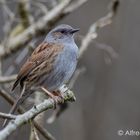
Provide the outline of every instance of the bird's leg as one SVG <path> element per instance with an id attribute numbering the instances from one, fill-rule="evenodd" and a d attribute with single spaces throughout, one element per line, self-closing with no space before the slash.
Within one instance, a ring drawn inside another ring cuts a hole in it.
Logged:
<path id="1" fill-rule="evenodd" d="M 56 107 L 56 103 L 60 103 L 63 102 L 63 99 L 60 93 L 60 92 L 53 91 L 53 92 L 48 91 L 46 88 L 42 87 L 41 88 L 48 96 L 54 100 L 55 104 L 55 109 Z"/>
<path id="2" fill-rule="evenodd" d="M 64 98 L 59 90 L 55 91 L 54 91 L 51 93 L 55 96 L 59 97 L 61 99 L 61 103 L 63 103 L 64 102 Z"/>

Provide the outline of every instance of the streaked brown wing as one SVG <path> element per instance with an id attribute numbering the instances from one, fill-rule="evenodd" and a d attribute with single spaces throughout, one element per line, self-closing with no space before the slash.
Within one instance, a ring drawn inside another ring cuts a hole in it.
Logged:
<path id="1" fill-rule="evenodd" d="M 34 75 L 34 74 L 39 67 L 44 63 L 47 64 L 46 73 L 48 69 L 49 72 L 50 70 L 52 65 L 48 65 L 50 64 L 49 62 L 53 63 L 53 60 L 58 53 L 59 52 L 63 49 L 63 46 L 57 44 L 57 45 L 53 43 L 49 44 L 51 43 L 42 42 L 44 43 L 42 43 L 34 50 L 32 54 L 27 60 L 23 66 L 21 68 L 17 77 L 17 79 L 14 84 L 12 90 L 14 90 L 16 86 L 20 83 L 21 85 L 22 87 L 22 85 L 27 78 L 29 78 L 28 76 L 29 74 Z"/>

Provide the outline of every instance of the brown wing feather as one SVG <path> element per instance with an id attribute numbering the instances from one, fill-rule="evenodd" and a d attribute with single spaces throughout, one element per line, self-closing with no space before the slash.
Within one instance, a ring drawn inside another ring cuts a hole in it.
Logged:
<path id="1" fill-rule="evenodd" d="M 29 74 L 34 72 L 36 67 L 37 67 L 46 61 L 48 61 L 46 62 L 52 61 L 52 56 L 57 55 L 55 54 L 63 49 L 63 46 L 62 45 L 58 45 L 57 43 L 57 45 L 53 43 L 49 44 L 51 43 L 42 42 L 44 43 L 42 43 L 34 50 L 32 54 L 27 60 L 23 66 L 21 68 L 17 77 L 17 79 L 14 84 L 12 90 L 14 90 L 16 86 L 20 83 L 22 87 L 22 84 L 26 79 Z M 48 70 L 50 70 L 49 68 Z"/>

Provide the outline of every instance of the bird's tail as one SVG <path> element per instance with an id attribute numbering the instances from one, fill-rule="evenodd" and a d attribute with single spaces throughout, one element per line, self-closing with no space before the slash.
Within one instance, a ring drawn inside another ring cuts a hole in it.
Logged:
<path id="1" fill-rule="evenodd" d="M 34 92 L 31 90 L 25 90 L 25 86 L 22 87 L 24 88 L 22 88 L 20 96 L 18 98 L 14 103 L 12 107 L 9 112 L 9 114 L 14 114 L 15 110 L 16 111 L 20 104 L 22 104 L 26 98 L 27 98 Z M 4 127 L 7 125 L 8 121 L 9 120 L 5 119 L 3 124 L 3 128 Z"/>

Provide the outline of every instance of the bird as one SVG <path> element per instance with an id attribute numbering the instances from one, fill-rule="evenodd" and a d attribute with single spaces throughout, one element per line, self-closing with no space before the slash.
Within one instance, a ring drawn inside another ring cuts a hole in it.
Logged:
<path id="1" fill-rule="evenodd" d="M 78 59 L 78 47 L 75 42 L 74 38 L 74 34 L 79 31 L 79 29 L 71 27 L 72 26 L 66 24 L 62 24 L 57 26 L 49 32 L 46 36 L 44 40 L 41 44 L 37 46 L 31 55 L 26 61 L 21 68 L 15 81 L 12 88 L 12 91 L 19 85 L 21 89 L 21 93 L 20 95 L 14 104 L 9 113 L 11 114 L 14 113 L 17 108 L 33 91 L 41 89 L 42 90 L 46 93 L 48 94 L 48 96 L 56 101 L 56 96 L 52 93 L 56 91 L 60 88 L 60 87 L 69 81 L 69 80 L 72 76 L 76 68 L 77 63 Z M 5 122 L 3 126 L 6 124 L 6 120 Z"/>

